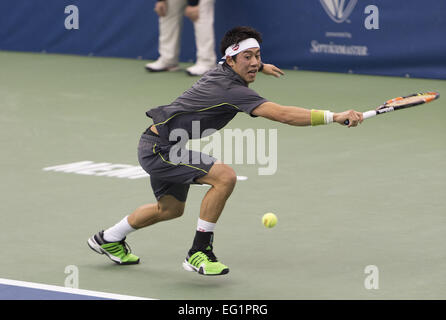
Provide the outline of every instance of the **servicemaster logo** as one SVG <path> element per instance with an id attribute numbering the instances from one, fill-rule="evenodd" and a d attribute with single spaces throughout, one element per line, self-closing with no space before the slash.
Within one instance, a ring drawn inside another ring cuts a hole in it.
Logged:
<path id="1" fill-rule="evenodd" d="M 343 23 L 349 17 L 358 1 L 356 0 L 320 0 L 321 4 L 328 15 L 334 22 L 339 23 Z"/>

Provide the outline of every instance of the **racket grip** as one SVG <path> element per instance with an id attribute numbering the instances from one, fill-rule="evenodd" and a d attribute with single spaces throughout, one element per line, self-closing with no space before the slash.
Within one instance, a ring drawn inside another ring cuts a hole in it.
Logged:
<path id="1" fill-rule="evenodd" d="M 377 114 L 375 110 L 369 110 L 371 111 L 367 111 L 363 113 L 363 120 L 370 118 L 374 116 L 376 116 L 376 114 Z M 349 125 L 349 121 L 347 118 L 344 122 L 344 125 Z"/>

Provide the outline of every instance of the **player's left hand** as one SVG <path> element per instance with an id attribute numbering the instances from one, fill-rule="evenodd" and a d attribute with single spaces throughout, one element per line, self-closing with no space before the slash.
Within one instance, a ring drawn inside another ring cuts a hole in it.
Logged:
<path id="1" fill-rule="evenodd" d="M 264 66 L 262 72 L 265 74 L 274 76 L 278 78 L 283 75 L 284 75 L 284 72 L 282 70 L 275 66 L 271 64 L 264 64 Z"/>

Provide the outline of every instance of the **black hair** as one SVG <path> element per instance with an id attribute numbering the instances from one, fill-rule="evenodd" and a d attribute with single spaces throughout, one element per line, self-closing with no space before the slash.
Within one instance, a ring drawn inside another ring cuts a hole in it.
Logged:
<path id="1" fill-rule="evenodd" d="M 247 26 L 238 26 L 228 31 L 227 31 L 220 43 L 220 50 L 223 57 L 227 48 L 232 45 L 240 43 L 240 42 L 249 38 L 253 38 L 257 40 L 259 44 L 262 43 L 262 36 L 260 32 L 251 27 Z"/>

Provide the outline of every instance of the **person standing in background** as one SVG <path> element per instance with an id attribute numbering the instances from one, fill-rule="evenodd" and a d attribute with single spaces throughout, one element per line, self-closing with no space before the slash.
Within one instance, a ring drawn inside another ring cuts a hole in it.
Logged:
<path id="1" fill-rule="evenodd" d="M 215 0 L 158 0 L 155 6 L 154 11 L 159 15 L 159 58 L 154 62 L 146 64 L 146 69 L 151 72 L 173 71 L 178 70 L 178 65 L 180 52 L 181 34 L 183 23 L 183 14 L 193 22 L 196 47 L 196 60 L 195 64 L 186 69 L 187 74 L 194 76 L 201 76 L 216 65 L 215 41 L 214 30 L 214 10 Z"/>

